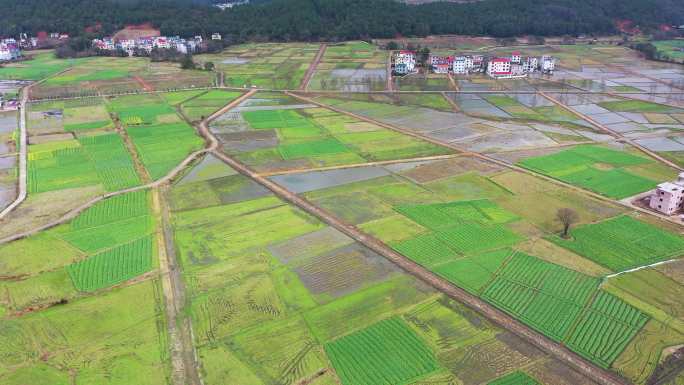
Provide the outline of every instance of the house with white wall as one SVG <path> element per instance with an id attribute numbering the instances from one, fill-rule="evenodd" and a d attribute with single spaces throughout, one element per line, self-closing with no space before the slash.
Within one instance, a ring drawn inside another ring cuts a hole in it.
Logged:
<path id="1" fill-rule="evenodd" d="M 684 202 L 684 173 L 680 173 L 678 179 L 673 182 L 667 182 L 659 184 L 650 199 L 649 206 L 652 209 L 667 215 L 673 215 L 681 209 Z"/>

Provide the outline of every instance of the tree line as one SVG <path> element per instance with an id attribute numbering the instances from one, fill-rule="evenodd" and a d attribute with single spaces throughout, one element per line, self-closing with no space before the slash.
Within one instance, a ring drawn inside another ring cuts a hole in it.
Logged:
<path id="1" fill-rule="evenodd" d="M 162 34 L 187 36 L 204 35 L 219 32 L 232 42 L 251 41 L 330 41 L 373 38 L 390 38 L 398 36 L 423 36 L 431 34 L 489 35 L 497 37 L 528 35 L 549 36 L 615 33 L 615 20 L 631 20 L 642 29 L 655 28 L 659 25 L 684 24 L 684 2 L 677 0 L 548 0 L 541 2 L 534 0 L 489 0 L 465 3 L 439 2 L 416 5 L 409 5 L 393 0 L 275 0 L 239 6 L 222 11 L 215 7 L 190 0 L 21 0 L 0 0 L 0 36 L 14 36 L 20 33 L 36 34 L 40 31 L 68 33 L 73 36 L 108 35 L 127 25 L 149 22 L 161 29 Z M 93 34 L 86 34 L 86 28 L 98 26 Z"/>

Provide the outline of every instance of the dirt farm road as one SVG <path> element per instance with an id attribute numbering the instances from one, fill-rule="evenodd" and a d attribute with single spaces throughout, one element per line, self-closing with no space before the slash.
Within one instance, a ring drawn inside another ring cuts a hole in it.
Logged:
<path id="1" fill-rule="evenodd" d="M 308 89 L 310 81 L 314 74 L 318 66 L 324 55 L 327 48 L 327 44 L 321 42 L 319 50 L 311 64 L 309 66 L 301 83 L 300 88 L 301 91 L 305 91 Z"/>
<path id="2" fill-rule="evenodd" d="M 28 149 L 27 118 L 27 109 L 31 86 L 28 86 L 21 91 L 22 97 L 20 104 L 20 121 L 19 125 L 20 130 L 19 141 L 19 164 L 18 193 L 16 199 L 1 212 L 0 213 L 0 219 L 2 219 L 22 203 L 27 198 L 27 153 Z"/>

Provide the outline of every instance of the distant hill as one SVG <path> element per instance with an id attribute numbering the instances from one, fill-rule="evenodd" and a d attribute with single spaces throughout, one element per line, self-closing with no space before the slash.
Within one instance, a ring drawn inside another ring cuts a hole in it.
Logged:
<path id="1" fill-rule="evenodd" d="M 83 34 L 87 26 L 98 25 L 99 34 L 109 34 L 131 24 L 150 23 L 164 34 L 177 34 L 186 36 L 219 32 L 233 41 L 252 39 L 281 41 L 292 40 L 338 40 L 368 38 L 389 38 L 397 36 L 423 36 L 433 34 L 490 35 L 497 37 L 524 35 L 606 34 L 616 32 L 616 21 L 629 21 L 644 31 L 662 24 L 684 24 L 684 0 L 526 0 L 485 0 L 467 3 L 433 2 L 417 5 L 409 5 L 393 0 L 256 0 L 252 3 L 222 11 L 208 4 L 208 0 L 0 0 L 0 35 L 15 35 L 22 32 L 57 31 L 78 35 Z"/>

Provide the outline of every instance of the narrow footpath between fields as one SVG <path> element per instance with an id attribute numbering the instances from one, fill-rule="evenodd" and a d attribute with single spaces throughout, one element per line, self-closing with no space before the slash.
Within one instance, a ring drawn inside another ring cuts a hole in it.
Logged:
<path id="1" fill-rule="evenodd" d="M 310 64 L 300 85 L 300 91 L 306 91 L 313 76 L 318 66 L 324 55 L 327 48 L 327 44 L 322 43 L 312 63 Z"/>

